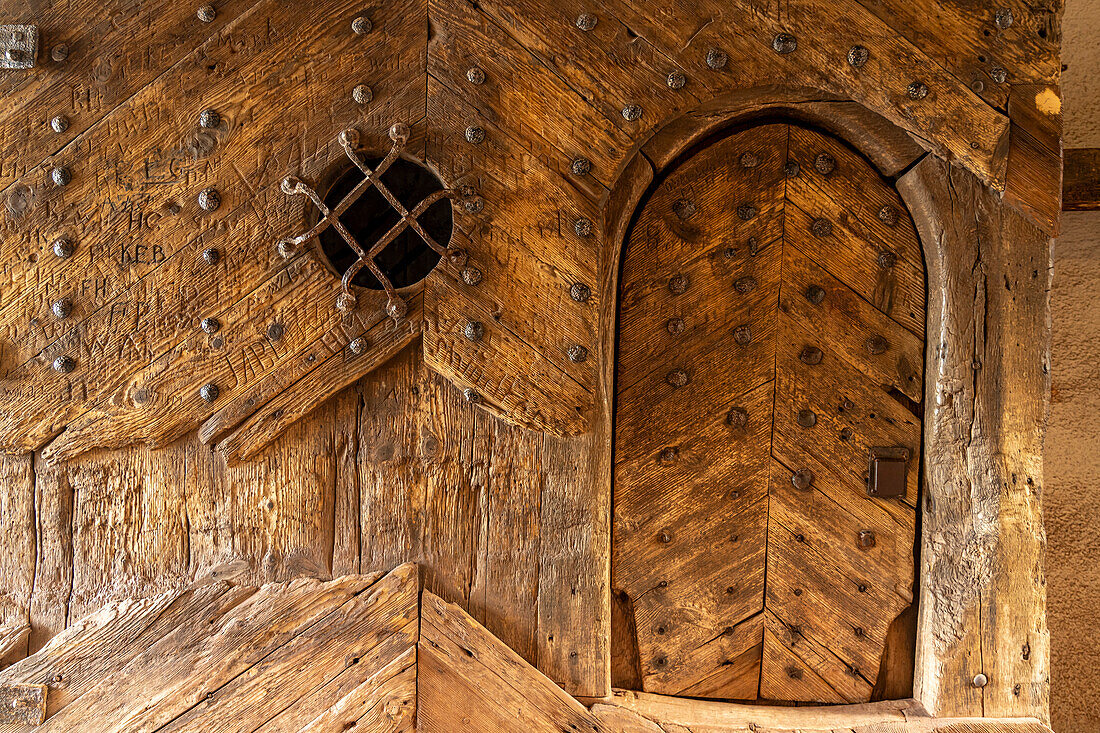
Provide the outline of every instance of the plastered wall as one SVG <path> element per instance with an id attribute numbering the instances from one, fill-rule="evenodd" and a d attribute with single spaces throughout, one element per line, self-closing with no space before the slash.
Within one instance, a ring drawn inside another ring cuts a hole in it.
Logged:
<path id="1" fill-rule="evenodd" d="M 1048 541 L 1048 622 L 1051 630 L 1052 724 L 1057 733 L 1100 732 L 1100 354 L 1100 211 L 1064 214 L 1062 235 L 1056 243 L 1052 301 L 1052 395 L 1050 419 L 1045 448 L 1045 504 Z M 1066 147 L 1100 147 L 1100 0 L 1068 0 L 1063 26 L 1063 105 Z"/>

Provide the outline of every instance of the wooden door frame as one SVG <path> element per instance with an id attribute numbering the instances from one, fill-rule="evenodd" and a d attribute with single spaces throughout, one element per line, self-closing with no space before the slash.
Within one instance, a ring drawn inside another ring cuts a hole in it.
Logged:
<path id="1" fill-rule="evenodd" d="M 599 265 L 600 370 L 594 421 L 598 459 L 595 479 L 606 488 L 604 531 L 610 534 L 613 446 L 614 377 L 619 279 L 623 249 L 630 222 L 652 182 L 687 149 L 719 130 L 761 117 L 784 118 L 821 127 L 856 148 L 895 184 L 916 225 L 925 260 L 928 297 L 926 339 L 924 457 L 920 531 L 919 608 L 913 706 L 935 718 L 978 717 L 1049 719 L 1049 636 L 1046 628 L 1043 565 L 1045 542 L 1041 516 L 1042 436 L 1049 396 L 1049 284 L 1051 240 L 970 173 L 925 152 L 905 131 L 863 106 L 817 90 L 769 87 L 746 90 L 711 100 L 687 114 L 663 122 L 622 169 L 603 206 L 604 248 Z M 841 723 L 848 708 L 853 722 L 866 722 L 867 706 L 830 706 L 830 720 Z M 607 650 L 610 646 L 610 556 L 607 552 L 605 610 L 600 620 Z M 720 708 L 725 704 L 664 697 L 673 709 Z M 786 708 L 767 708 L 771 720 L 805 721 L 804 713 L 788 713 Z M 746 706 L 728 704 L 729 722 L 746 719 Z M 612 689 L 608 662 L 603 688 Z"/>

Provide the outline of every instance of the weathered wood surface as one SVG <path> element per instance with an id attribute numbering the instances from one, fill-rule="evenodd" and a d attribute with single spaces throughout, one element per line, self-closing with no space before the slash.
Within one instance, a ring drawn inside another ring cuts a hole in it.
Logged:
<path id="1" fill-rule="evenodd" d="M 914 531 L 921 426 L 912 406 L 921 403 L 924 323 L 924 274 L 920 245 L 900 198 L 865 161 L 832 138 L 794 125 L 766 124 L 734 134 L 695 154 L 658 185 L 640 213 L 625 248 L 620 305 L 615 458 L 615 527 L 612 578 L 632 610 L 643 690 L 684 696 L 834 702 L 867 701 L 877 680 L 891 622 L 912 603 Z M 907 446 L 911 452 L 902 500 L 868 498 L 865 475 L 871 446 Z M 791 475 L 806 468 L 813 471 L 812 487 L 795 488 Z M 877 334 L 887 345 L 870 353 L 865 342 Z M 823 358 L 806 361 L 805 348 L 819 348 Z M 860 533 L 873 533 L 874 540 L 861 548 Z"/>
<path id="2" fill-rule="evenodd" d="M 1091 211 L 1100 209 L 1100 149 L 1093 148 L 1067 149 L 1065 153 L 1062 203 L 1064 211 Z"/>
<path id="3" fill-rule="evenodd" d="M 419 579 L 415 565 L 402 565 L 386 575 L 348 576 L 328 582 L 300 580 L 254 588 L 215 582 L 138 601 L 112 604 L 79 622 L 34 655 L 0 673 L 0 683 L 42 684 L 48 687 L 46 722 L 35 730 L 162 731 L 345 730 L 358 724 L 366 730 L 413 731 L 416 689 L 415 652 L 419 631 Z M 0 726 L 0 731 L 26 728 Z"/>
<path id="4" fill-rule="evenodd" d="M 1004 200 L 1021 212 L 1035 225 L 1051 236 L 1058 235 L 1058 225 L 1062 208 L 1063 173 L 1061 98 L 1057 85 L 1033 84 L 1013 84 L 1008 100 L 1008 113 L 1012 121 L 1008 159 L 1007 178 Z"/>
<path id="5" fill-rule="evenodd" d="M 361 290 L 355 312 L 343 317 L 332 308 L 336 281 L 311 246 L 289 263 L 274 255 L 274 241 L 303 229 L 309 216 L 300 197 L 290 202 L 277 185 L 288 172 L 318 180 L 343 156 L 333 138 L 346 127 L 358 128 L 366 152 L 379 153 L 393 121 L 414 124 L 410 154 L 426 160 L 448 186 L 468 188 L 485 206 L 479 211 L 456 205 L 454 246 L 466 249 L 483 280 L 468 286 L 444 266 L 427 278 L 423 328 L 426 362 L 453 382 L 481 393 L 483 407 L 512 423 L 567 436 L 587 432 L 597 418 L 597 359 L 570 360 L 570 348 L 598 351 L 598 297 L 580 305 L 568 297 L 574 282 L 595 289 L 604 237 L 599 207 L 636 150 L 657 131 L 688 112 L 751 89 L 782 89 L 814 100 L 852 99 L 973 172 L 1050 230 L 1056 223 L 1056 154 L 1017 111 L 1025 89 L 1057 89 L 1060 3 L 1010 7 L 1012 19 L 935 0 L 924 3 L 801 0 L 768 14 L 746 2 L 664 0 L 641 8 L 621 0 L 546 3 L 538 0 L 407 0 L 370 10 L 371 32 L 353 34 L 350 21 L 362 9 L 344 0 L 325 0 L 310 11 L 321 23 L 300 23 L 302 9 L 267 0 L 224 2 L 209 25 L 184 8 L 145 4 L 140 9 L 82 1 L 15 9 L 12 19 L 39 22 L 51 46 L 66 42 L 72 51 L 63 62 L 47 57 L 30 73 L 4 73 L 0 85 L 13 103 L 0 116 L 0 196 L 7 202 L 0 230 L 3 397 L 20 408 L 0 411 L 0 443 L 59 461 L 103 446 L 166 445 L 213 416 L 208 432 L 232 430 L 286 388 L 299 408 L 259 431 L 253 423 L 243 434 L 253 445 L 228 444 L 231 458 L 256 451 L 329 395 L 310 386 L 326 378 L 327 358 L 381 317 L 382 296 Z M 499 330 L 477 346 L 453 338 L 453 322 L 431 303 L 454 302 L 456 319 L 487 313 Z M 210 214 L 197 209 L 196 195 L 207 186 L 217 188 L 223 204 Z M 60 235 L 76 245 L 71 259 L 57 259 L 50 249 Z M 57 164 L 71 168 L 73 183 L 57 188 L 49 178 Z M 73 300 L 73 313 L 59 322 L 49 309 L 61 297 Z M 210 406 L 196 395 L 208 381 L 219 385 L 220 399 Z M 208 107 L 222 116 L 215 128 L 199 128 L 197 114 Z M 353 101 L 349 90 L 363 82 L 374 94 L 363 107 Z M 206 316 L 220 319 L 223 330 L 210 337 L 197 327 Z M 75 359 L 75 371 L 58 375 L 50 366 L 58 356 Z M 209 247 L 222 252 L 220 264 L 206 266 L 198 255 Z M 847 62 L 852 46 L 867 47 L 865 64 Z M 593 14 L 595 26 L 583 31 L 575 22 L 582 13 Z M 48 122 L 57 113 L 70 121 L 60 134 Z M 592 235 L 576 234 L 577 219 L 592 221 Z M 583 156 L 591 171 L 573 174 L 572 163 Z M 475 85 L 465 75 L 475 65 L 485 77 Z M 483 130 L 484 141 L 468 142 L 467 128 Z M 669 74 L 683 74 L 685 85 L 669 87 Z M 531 98 L 553 100 L 532 114 Z M 280 338 L 267 337 L 273 322 L 283 326 Z"/>
<path id="6" fill-rule="evenodd" d="M 1049 693 L 1049 638 L 1045 618 L 1044 558 L 1045 538 L 1042 523 L 1042 445 L 1049 395 L 1049 292 L 1052 250 L 1050 236 L 1010 209 L 970 175 L 929 156 L 898 181 L 926 246 L 929 282 L 937 284 L 929 299 L 929 350 L 926 388 L 929 411 L 925 433 L 928 496 L 923 504 L 921 594 L 914 695 L 936 716 L 1047 717 Z M 974 682 L 980 673 L 989 681 L 984 687 Z M 945 217 L 942 212 L 966 212 L 963 216 Z"/>

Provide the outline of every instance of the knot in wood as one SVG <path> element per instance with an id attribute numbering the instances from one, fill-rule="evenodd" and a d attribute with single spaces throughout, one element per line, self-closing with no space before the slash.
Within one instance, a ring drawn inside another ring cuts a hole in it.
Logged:
<path id="1" fill-rule="evenodd" d="M 757 280 L 752 276 L 745 276 L 738 279 L 734 282 L 734 289 L 739 293 L 745 294 L 751 292 L 757 288 Z"/>
<path id="2" fill-rule="evenodd" d="M 588 356 L 588 352 L 587 348 L 581 345 L 571 345 L 567 351 L 567 357 L 571 363 L 582 363 L 586 361 Z"/>
<path id="3" fill-rule="evenodd" d="M 686 84 L 686 78 L 684 74 L 678 71 L 674 71 L 669 74 L 666 79 L 666 83 L 669 88 L 675 90 L 682 89 Z"/>
<path id="4" fill-rule="evenodd" d="M 591 290 L 589 286 L 583 283 L 575 282 L 570 287 L 569 294 L 572 300 L 579 303 L 587 302 L 591 296 Z"/>
<path id="5" fill-rule="evenodd" d="M 809 285 L 804 292 L 804 297 L 811 303 L 818 306 L 824 299 L 826 294 L 823 288 L 817 285 Z"/>
<path id="6" fill-rule="evenodd" d="M 474 66 L 468 69 L 466 73 L 466 78 L 469 83 L 476 85 L 480 85 L 484 83 L 486 79 L 485 72 L 480 67 Z"/>
<path id="7" fill-rule="evenodd" d="M 755 217 L 758 212 L 755 206 L 748 204 L 743 204 L 737 208 L 737 214 L 740 219 L 744 221 L 747 221 Z"/>
<path id="8" fill-rule="evenodd" d="M 668 285 L 668 289 L 672 294 L 677 295 L 683 294 L 687 290 L 689 283 L 688 279 L 685 275 L 679 274 L 670 278 Z"/>
<path id="9" fill-rule="evenodd" d="M 728 55 L 723 51 L 717 48 L 713 48 L 708 51 L 705 59 L 707 66 L 714 70 L 721 70 L 728 64 Z"/>
<path id="10" fill-rule="evenodd" d="M 811 225 L 811 230 L 814 235 L 819 238 L 823 238 L 832 234 L 833 230 L 833 226 L 827 219 L 821 218 L 816 218 Z"/>
<path id="11" fill-rule="evenodd" d="M 669 372 L 666 376 L 666 382 L 674 388 L 680 388 L 687 385 L 690 381 L 689 376 L 685 370 L 681 369 L 676 369 Z"/>
<path id="12" fill-rule="evenodd" d="M 822 152 L 815 157 L 814 164 L 814 168 L 819 174 L 827 176 L 835 170 L 836 164 L 835 158 L 828 153 Z"/>
<path id="13" fill-rule="evenodd" d="M 811 365 L 816 365 L 822 362 L 823 354 L 822 350 L 814 346 L 805 346 L 799 354 L 799 358 L 804 364 Z"/>
<path id="14" fill-rule="evenodd" d="M 780 33 L 775 36 L 772 45 L 774 51 L 780 54 L 788 54 L 794 52 L 797 48 L 797 39 L 793 35 L 786 33 Z"/>
<path id="15" fill-rule="evenodd" d="M 735 328 L 733 334 L 735 342 L 740 345 L 746 345 L 750 343 L 752 338 L 750 325 L 742 325 Z"/>
<path id="16" fill-rule="evenodd" d="M 802 468 L 794 472 L 791 478 L 792 485 L 798 490 L 805 491 L 809 490 L 813 485 L 815 476 L 810 469 Z"/>
<path id="17" fill-rule="evenodd" d="M 885 352 L 889 345 L 888 340 L 883 336 L 879 334 L 875 334 L 868 338 L 865 343 L 865 346 L 868 352 L 873 355 L 879 355 Z"/>
<path id="18" fill-rule="evenodd" d="M 681 198 L 674 203 L 672 208 L 674 213 L 679 219 L 684 220 L 688 219 L 696 213 L 696 207 L 693 201 L 685 198 Z"/>
<path id="19" fill-rule="evenodd" d="M 571 171 L 573 175 L 580 177 L 588 175 L 590 173 L 592 164 L 589 159 L 582 157 L 576 157 L 571 164 Z"/>
<path id="20" fill-rule="evenodd" d="M 621 114 L 624 119 L 628 121 L 637 121 L 642 115 L 642 107 L 636 104 L 630 104 L 623 107 Z"/>
<path id="21" fill-rule="evenodd" d="M 849 65 L 855 68 L 860 68 L 864 66 L 869 58 L 869 52 L 867 48 L 860 45 L 855 45 L 850 48 L 847 55 L 847 61 Z"/>
<path id="22" fill-rule="evenodd" d="M 596 27 L 598 20 L 594 14 L 588 13 L 582 13 L 575 19 L 575 26 L 579 29 L 585 32 L 591 31 Z"/>

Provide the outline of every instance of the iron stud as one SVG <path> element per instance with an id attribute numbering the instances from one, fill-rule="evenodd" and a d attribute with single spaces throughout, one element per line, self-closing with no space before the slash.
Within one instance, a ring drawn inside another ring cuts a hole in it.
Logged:
<path id="1" fill-rule="evenodd" d="M 479 393 L 473 389 L 469 388 L 463 389 L 463 396 L 466 401 L 470 403 L 477 403 L 481 401 L 481 397 Z"/>
<path id="2" fill-rule="evenodd" d="M 59 258 L 64 259 L 71 257 L 75 248 L 71 240 L 64 237 L 56 238 L 52 244 L 52 245 L 55 256 Z"/>
<path id="3" fill-rule="evenodd" d="M 1010 27 L 1014 21 L 1014 17 L 1011 8 L 1005 7 L 1001 7 L 996 10 L 994 16 L 994 23 L 997 28 L 1001 30 L 1004 30 Z"/>
<path id="4" fill-rule="evenodd" d="M 824 299 L 826 294 L 823 288 L 817 285 L 810 285 L 805 290 L 804 295 L 809 302 L 815 305 L 819 305 Z"/>
<path id="5" fill-rule="evenodd" d="M 817 415 L 811 410 L 807 409 L 803 409 L 798 412 L 796 420 L 798 425 L 804 428 L 811 428 L 815 426 L 817 421 Z"/>
<path id="6" fill-rule="evenodd" d="M 470 266 L 463 269 L 460 275 L 464 284 L 471 286 L 477 286 L 482 280 L 483 276 L 481 271 L 475 267 Z"/>
<path id="7" fill-rule="evenodd" d="M 213 188 L 205 188 L 198 195 L 198 204 L 201 209 L 207 212 L 212 212 L 219 208 L 221 201 L 219 193 Z"/>
<path id="8" fill-rule="evenodd" d="M 352 94 L 353 101 L 360 105 L 364 105 L 370 103 L 373 99 L 373 91 L 367 84 L 360 84 L 353 87 Z"/>
<path id="9" fill-rule="evenodd" d="M 572 174 L 579 177 L 588 175 L 590 173 L 592 164 L 589 159 L 582 157 L 576 157 L 571 163 L 571 170 Z"/>
<path id="10" fill-rule="evenodd" d="M 352 311 L 355 307 L 356 303 L 356 299 L 354 295 L 344 292 L 346 293 L 341 293 L 337 296 L 335 304 L 338 310 L 345 313 Z"/>
<path id="11" fill-rule="evenodd" d="M 72 178 L 70 170 L 66 167 L 60 166 L 62 167 L 54 167 L 51 171 L 51 179 L 56 186 L 62 187 L 68 185 L 71 181 Z"/>
<path id="12" fill-rule="evenodd" d="M 587 302 L 591 296 L 591 290 L 589 286 L 583 283 L 577 282 L 570 285 L 569 294 L 572 300 L 579 303 Z"/>
<path id="13" fill-rule="evenodd" d="M 748 419 L 748 415 L 746 410 L 740 407 L 733 407 L 728 411 L 725 421 L 728 426 L 735 429 L 742 429 L 747 425 Z"/>
<path id="14" fill-rule="evenodd" d="M 917 81 L 912 81 L 907 88 L 907 94 L 911 99 L 918 100 L 924 99 L 928 94 L 929 91 L 927 87 L 923 82 Z"/>
<path id="15" fill-rule="evenodd" d="M 636 104 L 629 104 L 622 108 L 621 113 L 623 118 L 628 121 L 636 121 L 642 116 L 642 107 Z"/>
<path id="16" fill-rule="evenodd" d="M 206 384 L 201 387 L 199 393 L 201 398 L 208 403 L 213 403 L 220 395 L 220 390 L 218 386 L 212 382 Z"/>
<path id="17" fill-rule="evenodd" d="M 672 541 L 672 537 L 671 530 L 666 528 L 659 531 L 659 540 L 663 543 L 669 543 Z M 675 450 L 673 449 L 664 449 L 667 450 Z"/>
<path id="18" fill-rule="evenodd" d="M 755 217 L 758 212 L 755 206 L 749 204 L 745 204 L 737 207 L 737 214 L 740 219 L 744 221 L 747 221 Z"/>
<path id="19" fill-rule="evenodd" d="M 751 292 L 757 287 L 757 280 L 752 276 L 746 276 L 736 280 L 734 283 L 734 289 L 738 292 L 743 294 Z"/>
<path id="20" fill-rule="evenodd" d="M 67 298 L 62 298 L 52 302 L 51 309 L 55 317 L 59 319 L 65 319 L 71 314 L 73 307 L 71 299 Z"/>
<path id="21" fill-rule="evenodd" d="M 885 352 L 889 345 L 887 340 L 883 335 L 875 334 L 868 338 L 865 343 L 865 346 L 868 352 L 873 355 L 879 355 Z"/>
<path id="22" fill-rule="evenodd" d="M 464 133 L 466 141 L 472 144 L 481 144 L 485 139 L 485 131 L 483 128 L 476 126 L 468 126 Z"/>
<path id="23" fill-rule="evenodd" d="M 668 288 L 672 294 L 677 295 L 683 294 L 688 289 L 688 279 L 686 276 L 678 274 L 669 279 Z"/>
<path id="24" fill-rule="evenodd" d="M 484 83 L 486 79 L 485 72 L 480 67 L 474 66 L 467 70 L 466 75 L 467 81 L 475 85 L 480 85 Z"/>
<path id="25" fill-rule="evenodd" d="M 869 50 L 861 45 L 857 45 L 850 48 L 847 55 L 847 61 L 849 65 L 855 68 L 860 68 L 864 66 L 869 57 Z"/>
<path id="26" fill-rule="evenodd" d="M 72 357 L 65 355 L 57 357 L 52 364 L 53 369 L 57 372 L 62 373 L 70 373 L 74 371 L 76 367 L 76 362 Z"/>
<path id="27" fill-rule="evenodd" d="M 738 345 L 746 345 L 750 343 L 752 339 L 751 330 L 750 326 L 746 325 L 742 325 L 735 328 L 733 332 L 734 340 Z"/>
<path id="28" fill-rule="evenodd" d="M 198 8 L 196 15 L 199 20 L 205 23 L 211 23 L 216 17 L 216 11 L 213 5 L 209 4 L 204 4 Z"/>
<path id="29" fill-rule="evenodd" d="M 676 369 L 669 372 L 666 376 L 666 382 L 671 386 L 675 388 L 680 388 L 687 385 L 690 380 L 686 371 L 682 369 Z"/>
<path id="30" fill-rule="evenodd" d="M 831 174 L 835 170 L 836 164 L 835 158 L 828 153 L 822 152 L 816 156 L 814 163 L 814 167 L 817 172 L 824 176 Z"/>
<path id="31" fill-rule="evenodd" d="M 373 28 L 372 22 L 365 16 L 359 16 L 352 20 L 351 29 L 357 35 L 364 35 L 370 32 Z"/>
<path id="32" fill-rule="evenodd" d="M 878 216 L 879 220 L 889 226 L 896 226 L 900 217 L 898 209 L 894 206 L 890 204 L 886 204 L 879 209 Z"/>
<path id="33" fill-rule="evenodd" d="M 744 152 L 739 159 L 739 164 L 744 168 L 753 168 L 759 165 L 759 158 L 754 152 Z"/>
<path id="34" fill-rule="evenodd" d="M 484 201 L 483 197 L 477 195 L 468 198 L 464 200 L 463 205 L 464 209 L 469 213 L 473 214 L 480 213 L 484 208 Z"/>
<path id="35" fill-rule="evenodd" d="M 861 530 L 858 534 L 858 547 L 861 549 L 870 549 L 876 545 L 876 537 L 874 532 L 869 530 Z"/>
<path id="36" fill-rule="evenodd" d="M 567 350 L 567 357 L 571 363 L 582 363 L 586 361 L 588 356 L 588 352 L 587 348 L 581 345 L 572 345 Z"/>
<path id="37" fill-rule="evenodd" d="M 666 83 L 669 88 L 675 90 L 682 89 L 686 84 L 686 78 L 684 74 L 678 71 L 673 71 L 667 76 Z"/>
<path id="38" fill-rule="evenodd" d="M 723 51 L 716 48 L 712 48 L 707 52 L 705 61 L 708 67 L 714 70 L 720 70 L 726 67 L 728 60 L 728 55 Z"/>
<path id="39" fill-rule="evenodd" d="M 397 321 L 405 317 L 408 312 L 408 306 L 405 301 L 398 297 L 394 297 L 387 301 L 385 308 L 386 314 L 392 319 Z"/>
<path id="40" fill-rule="evenodd" d="M 480 341 L 484 335 L 484 327 L 482 323 L 477 321 L 470 321 L 465 324 L 463 331 L 463 333 L 466 339 L 472 342 Z"/>
<path id="41" fill-rule="evenodd" d="M 220 260 L 220 253 L 218 249 L 214 248 L 206 248 L 202 253 L 202 258 L 205 263 L 209 265 L 216 265 Z"/>
<path id="42" fill-rule="evenodd" d="M 794 472 L 791 478 L 792 485 L 798 490 L 805 491 L 809 490 L 813 485 L 815 477 L 812 471 L 806 468 L 801 468 Z"/>
<path id="43" fill-rule="evenodd" d="M 51 57 L 54 62 L 61 63 L 67 60 L 70 52 L 67 44 L 61 43 L 52 47 L 51 52 Z"/>
<path id="44" fill-rule="evenodd" d="M 833 231 L 833 226 L 827 219 L 821 218 L 816 218 L 811 225 L 811 231 L 817 238 L 823 238 L 831 235 Z"/>
<path id="45" fill-rule="evenodd" d="M 822 350 L 814 346 L 805 346 L 800 353 L 799 358 L 804 364 L 811 365 L 816 365 L 822 362 L 823 356 Z"/>
<path id="46" fill-rule="evenodd" d="M 593 30 L 596 27 L 598 20 L 596 16 L 590 13 L 582 13 L 575 19 L 575 26 L 579 29 L 586 32 Z"/>
<path id="47" fill-rule="evenodd" d="M 58 134 L 63 133 L 68 130 L 70 123 L 67 117 L 63 115 L 57 115 L 52 118 L 50 122 L 50 126 L 53 131 Z"/>
<path id="48" fill-rule="evenodd" d="M 791 160 L 784 165 L 784 173 L 786 178 L 794 178 L 799 176 L 801 168 L 797 161 Z"/>
<path id="49" fill-rule="evenodd" d="M 221 121 L 220 113 L 213 109 L 204 109 L 199 116 L 199 126 L 205 129 L 210 129 L 217 128 Z"/>
<path id="50" fill-rule="evenodd" d="M 357 337 L 349 342 L 348 348 L 351 353 L 355 355 L 361 355 L 366 349 L 366 340 L 362 337 Z"/>
<path id="51" fill-rule="evenodd" d="M 590 237 L 593 232 L 593 225 L 591 220 L 582 217 L 575 220 L 573 224 L 573 228 L 576 235 L 580 237 Z"/>
<path id="52" fill-rule="evenodd" d="M 696 207 L 693 201 L 685 198 L 681 198 L 674 203 L 672 208 L 674 213 L 679 219 L 684 220 L 688 219 L 696 213 Z"/>
<path id="53" fill-rule="evenodd" d="M 209 317 L 202 320 L 200 326 L 203 331 L 208 334 L 213 334 L 220 330 L 221 324 L 217 318 Z"/>
<path id="54" fill-rule="evenodd" d="M 675 316 L 667 321 L 666 328 L 671 335 L 678 335 L 684 331 L 685 325 L 683 319 Z"/>
<path id="55" fill-rule="evenodd" d="M 984 673 L 980 673 L 975 675 L 972 681 L 972 685 L 976 688 L 983 688 L 988 685 L 988 677 Z"/>
<path id="56" fill-rule="evenodd" d="M 266 332 L 268 340 L 276 341 L 282 338 L 285 332 L 285 328 L 283 324 L 277 321 L 270 324 Z"/>
<path id="57" fill-rule="evenodd" d="M 797 48 L 797 39 L 793 35 L 786 33 L 780 33 L 775 36 L 772 45 L 774 51 L 780 54 L 788 54 L 794 52 Z"/>
<path id="58" fill-rule="evenodd" d="M 1003 67 L 995 66 L 990 71 L 990 76 L 993 81 L 999 84 L 1005 83 L 1007 79 L 1007 72 Z"/>
<path id="59" fill-rule="evenodd" d="M 894 252 L 887 250 L 882 250 L 877 257 L 877 263 L 881 268 L 886 269 L 892 268 L 897 263 L 897 256 Z"/>

